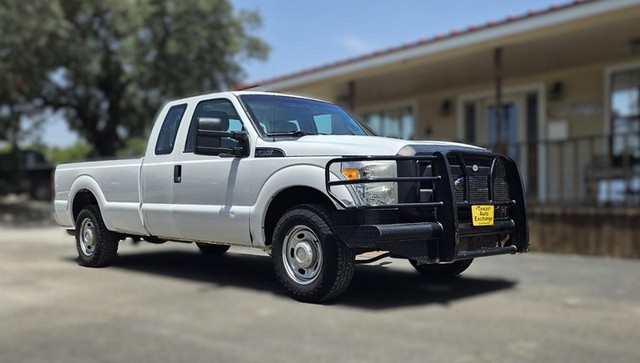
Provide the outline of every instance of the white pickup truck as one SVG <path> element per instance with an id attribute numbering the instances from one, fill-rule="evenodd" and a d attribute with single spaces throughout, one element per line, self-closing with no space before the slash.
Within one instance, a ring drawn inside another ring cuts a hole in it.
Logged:
<path id="1" fill-rule="evenodd" d="M 141 159 L 62 164 L 56 168 L 54 209 L 57 222 L 75 233 L 80 265 L 92 267 L 108 266 L 116 259 L 119 241 L 129 237 L 156 243 L 168 241 L 195 242 L 203 254 L 221 255 L 233 245 L 253 247 L 270 252 L 277 277 L 292 297 L 302 301 L 316 302 L 338 297 L 347 289 L 354 271 L 355 256 L 378 250 L 383 253 L 357 262 L 370 262 L 385 257 L 407 258 L 419 272 L 433 279 L 457 275 L 467 268 L 476 257 L 527 252 L 528 234 L 523 188 L 515 163 L 511 159 L 474 146 L 447 142 L 412 141 L 378 137 L 338 106 L 321 100 L 279 94 L 252 92 L 224 92 L 176 100 L 164 104 L 152 129 L 145 156 Z"/>

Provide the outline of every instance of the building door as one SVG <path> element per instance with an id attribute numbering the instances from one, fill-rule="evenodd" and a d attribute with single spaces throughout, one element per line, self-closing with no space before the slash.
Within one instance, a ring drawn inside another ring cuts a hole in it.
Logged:
<path id="1" fill-rule="evenodd" d="M 538 93 L 528 92 L 507 94 L 503 99 L 500 108 L 500 122 L 498 118 L 498 109 L 495 102 L 495 96 L 489 93 L 485 96 L 465 99 L 462 104 L 462 134 L 465 142 L 485 147 L 499 153 L 504 154 L 516 161 L 527 191 L 527 197 L 536 198 L 540 195 L 539 185 L 539 163 L 538 132 L 539 128 L 538 105 Z"/>
<path id="2" fill-rule="evenodd" d="M 468 138 L 466 141 L 488 148 L 498 153 L 505 154 L 517 162 L 521 170 L 521 173 L 525 174 L 527 167 L 527 150 L 523 145 L 527 142 L 526 123 L 526 99 L 525 95 L 512 95 L 514 96 L 504 97 L 500 110 L 500 121 L 498 118 L 498 109 L 493 98 L 487 98 L 478 100 L 474 102 L 475 108 L 475 140 Z"/>
<path id="3" fill-rule="evenodd" d="M 519 115 L 519 111 L 516 103 L 512 102 L 501 106 L 501 115 L 498 114 L 496 105 L 491 105 L 486 108 L 486 120 L 487 146 L 492 149 L 504 154 L 517 161 L 520 161 L 519 152 L 519 145 L 521 141 L 518 124 Z M 502 120 L 498 120 L 499 115 Z"/>

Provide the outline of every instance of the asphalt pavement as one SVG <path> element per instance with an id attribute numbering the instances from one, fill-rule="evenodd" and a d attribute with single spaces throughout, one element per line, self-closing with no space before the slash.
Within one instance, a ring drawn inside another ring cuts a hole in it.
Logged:
<path id="1" fill-rule="evenodd" d="M 234 248 L 225 256 L 213 258 L 200 256 L 195 245 L 172 243 L 161 245 L 122 243 L 117 264 L 100 270 L 77 266 L 74 241 L 60 228 L 43 227 L 27 229 L 0 227 L 0 362 L 142 362 L 506 362 L 623 362 L 640 363 L 640 261 L 530 253 L 522 256 L 501 256 L 478 259 L 461 278 L 444 283 L 429 282 L 418 275 L 406 261 L 385 259 L 370 265 L 358 266 L 351 287 L 341 299 L 325 305 L 302 304 L 289 298 L 275 281 L 267 254 Z"/>

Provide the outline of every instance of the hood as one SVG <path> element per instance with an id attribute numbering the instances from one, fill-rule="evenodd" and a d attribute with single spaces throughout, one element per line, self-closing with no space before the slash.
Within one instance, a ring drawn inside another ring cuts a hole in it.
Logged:
<path id="1" fill-rule="evenodd" d="M 424 141 L 406 140 L 374 136 L 336 135 L 310 135 L 294 139 L 282 139 L 275 142 L 260 140 L 257 147 L 275 147 L 283 150 L 287 156 L 344 156 L 373 155 L 377 156 L 388 155 L 396 155 L 404 146 L 412 145 L 419 153 L 439 151 L 446 152 L 450 150 L 460 150 L 487 151 L 485 149 L 470 145 L 452 142 L 436 141 Z"/>

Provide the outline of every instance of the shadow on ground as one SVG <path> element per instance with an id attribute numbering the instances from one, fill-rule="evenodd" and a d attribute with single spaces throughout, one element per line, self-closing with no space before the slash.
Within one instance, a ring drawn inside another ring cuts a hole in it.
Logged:
<path id="1" fill-rule="evenodd" d="M 375 265 L 362 265 L 356 267 L 355 276 L 348 291 L 340 298 L 328 304 L 347 306 L 366 309 L 387 309 L 429 304 L 446 304 L 459 300 L 512 288 L 517 282 L 504 279 L 490 279 L 463 277 L 452 279 L 446 282 L 433 282 L 426 280 L 414 271 L 388 267 L 383 261 Z M 263 291 L 285 297 L 286 293 L 277 282 L 272 269 L 271 260 L 268 256 L 262 256 L 234 253 L 213 257 L 205 257 L 196 252 L 192 253 L 184 251 L 162 251 L 129 254 L 121 255 L 113 267 L 151 274 L 198 281 L 223 286 L 232 286 L 259 291 Z"/>

